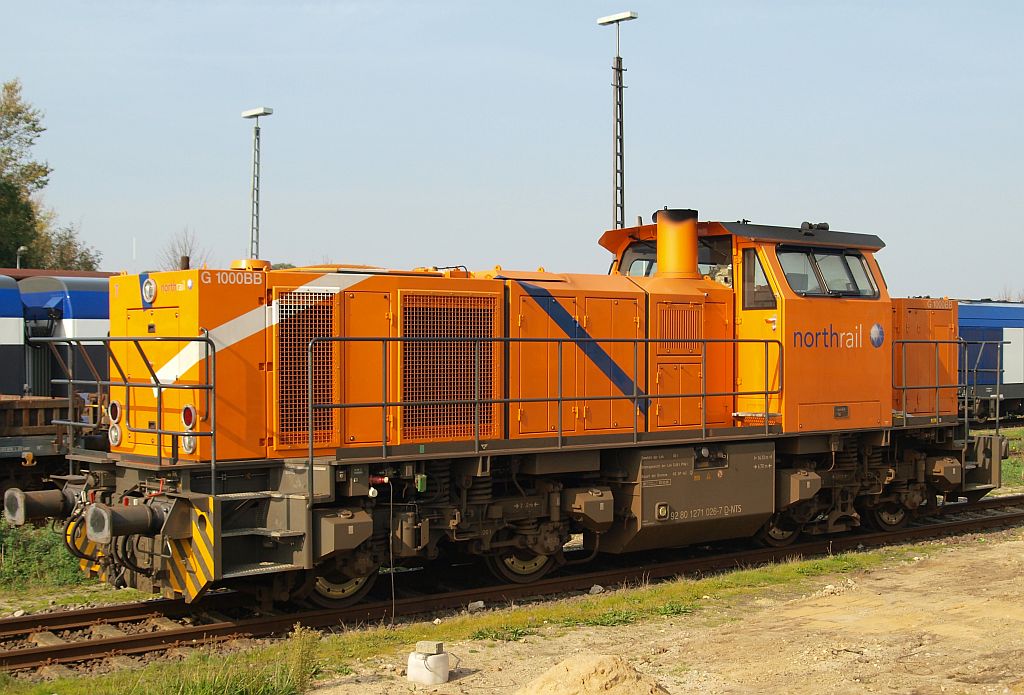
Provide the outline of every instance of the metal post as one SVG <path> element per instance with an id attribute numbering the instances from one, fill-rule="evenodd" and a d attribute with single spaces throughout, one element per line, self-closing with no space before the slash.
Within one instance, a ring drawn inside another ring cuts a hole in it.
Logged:
<path id="1" fill-rule="evenodd" d="M 625 70 L 619 51 L 619 24 L 616 22 L 616 55 L 612 66 L 613 74 L 613 229 L 619 229 L 625 227 L 624 165 L 624 118 L 623 107 L 624 89 L 623 74 Z"/>
<path id="2" fill-rule="evenodd" d="M 615 55 L 612 67 L 613 73 L 613 214 L 613 229 L 619 229 L 625 227 L 624 174 L 624 145 L 623 100 L 624 85 L 623 75 L 625 71 L 620 53 L 620 22 L 637 19 L 637 12 L 627 11 L 599 18 L 597 22 L 600 26 L 615 25 Z"/>
<path id="3" fill-rule="evenodd" d="M 474 410 L 474 453 L 480 453 L 480 367 L 479 340 L 474 339 L 472 343 L 474 347 L 474 402 L 473 406 Z"/>
<path id="4" fill-rule="evenodd" d="M 563 444 L 563 430 L 562 411 L 563 407 L 562 374 L 563 369 L 562 358 L 562 340 L 558 338 L 556 343 L 557 347 L 557 426 L 558 430 L 557 435 L 557 448 L 562 448 Z M 547 408 L 547 403 L 544 407 Z"/>
<path id="5" fill-rule="evenodd" d="M 259 217 L 260 167 L 260 130 L 259 121 L 257 117 L 254 122 L 253 141 L 252 180 L 251 207 L 250 257 L 254 259 L 259 257 Z"/>
<path id="6" fill-rule="evenodd" d="M 387 404 L 388 400 L 388 342 L 387 338 L 381 338 L 382 356 L 382 399 L 381 403 L 382 423 L 382 458 L 386 459 L 388 454 L 387 438 L 388 436 L 388 408 Z"/>

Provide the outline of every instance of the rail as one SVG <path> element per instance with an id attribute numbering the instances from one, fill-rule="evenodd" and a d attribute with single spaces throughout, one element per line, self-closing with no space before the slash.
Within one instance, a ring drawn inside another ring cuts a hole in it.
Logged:
<path id="1" fill-rule="evenodd" d="M 67 420 L 54 420 L 53 423 L 69 428 L 69 444 L 73 444 L 75 431 L 98 427 L 96 423 L 86 423 L 75 419 L 76 387 L 93 386 L 100 401 L 105 392 L 108 396 L 110 387 L 125 389 L 125 401 L 121 418 L 127 431 L 136 434 L 151 434 L 156 436 L 157 464 L 164 465 L 163 437 L 171 436 L 171 461 L 176 463 L 181 436 L 210 438 L 210 458 L 211 494 L 216 495 L 217 440 L 216 435 L 216 399 L 213 394 L 216 377 L 216 345 L 206 332 L 200 336 L 91 337 L 48 337 L 30 338 L 28 342 L 48 345 L 65 377 L 52 379 L 52 383 L 68 386 L 69 414 Z M 159 376 L 142 345 L 153 343 L 195 344 L 199 346 L 205 379 L 202 383 L 188 384 L 164 381 Z M 164 392 L 170 390 L 202 392 L 205 402 L 203 412 L 198 414 L 201 420 L 210 424 L 203 432 L 199 428 L 179 430 L 164 427 Z M 155 391 L 156 409 L 155 427 L 138 427 L 132 425 L 132 395 L 137 388 Z M 112 348 L 112 344 L 131 344 L 149 375 L 149 381 L 132 380 Z M 88 345 L 102 344 L 109 363 L 116 372 L 118 379 L 103 377 L 84 348 Z M 77 357 L 81 357 L 93 379 L 76 378 Z M 58 345 L 66 346 L 66 359 L 59 354 Z"/>

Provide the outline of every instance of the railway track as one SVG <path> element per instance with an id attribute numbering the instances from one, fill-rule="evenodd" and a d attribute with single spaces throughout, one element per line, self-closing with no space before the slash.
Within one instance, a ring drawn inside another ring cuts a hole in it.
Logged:
<path id="1" fill-rule="evenodd" d="M 11 671 L 48 668 L 53 676 L 72 674 L 64 665 L 112 659 L 116 668 L 118 659 L 175 648 L 187 648 L 239 638 L 260 637 L 286 633 L 299 623 L 316 628 L 358 624 L 461 607 L 480 599 L 491 603 L 587 590 L 595 584 L 611 586 L 631 581 L 661 579 L 780 561 L 799 556 L 811 556 L 982 530 L 1024 523 L 1024 495 L 1011 495 L 943 506 L 938 514 L 897 532 L 856 533 L 811 540 L 785 548 L 726 550 L 680 558 L 554 576 L 530 585 L 487 586 L 364 603 L 350 608 L 259 614 L 245 608 L 245 598 L 235 593 L 212 596 L 192 607 L 181 602 L 164 600 L 0 619 L 0 669 Z"/>

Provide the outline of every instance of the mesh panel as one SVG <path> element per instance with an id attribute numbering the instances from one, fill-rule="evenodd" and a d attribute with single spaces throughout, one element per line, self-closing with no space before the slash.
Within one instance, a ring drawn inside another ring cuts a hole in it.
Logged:
<path id="1" fill-rule="evenodd" d="M 659 310 L 660 338 L 670 340 L 690 339 L 700 340 L 702 336 L 702 313 L 700 307 L 682 307 L 674 305 L 666 306 L 662 305 Z M 702 345 L 698 342 L 659 342 L 658 347 L 658 354 L 665 355 L 700 355 Z"/>
<path id="2" fill-rule="evenodd" d="M 307 445 L 309 432 L 308 417 L 307 353 L 310 339 L 332 336 L 335 323 L 335 294 L 328 291 L 292 291 L 282 293 L 276 298 L 278 316 L 277 333 L 277 371 L 279 431 L 279 446 Z M 314 349 L 313 399 L 315 403 L 336 403 L 333 375 L 336 369 L 335 348 L 331 343 L 318 343 Z M 314 444 L 329 444 L 335 440 L 335 411 L 320 409 L 314 412 Z"/>
<path id="3" fill-rule="evenodd" d="M 465 340 L 448 342 L 427 340 L 402 341 L 402 401 L 467 400 L 486 400 L 494 397 L 495 344 L 489 339 L 494 337 L 496 297 L 444 295 L 404 295 L 402 306 L 402 335 L 406 338 L 482 338 L 477 342 Z M 402 435 L 404 439 L 461 439 L 474 437 L 475 418 L 479 417 L 479 433 L 481 437 L 495 436 L 496 407 L 491 404 L 406 405 L 402 409 Z"/>

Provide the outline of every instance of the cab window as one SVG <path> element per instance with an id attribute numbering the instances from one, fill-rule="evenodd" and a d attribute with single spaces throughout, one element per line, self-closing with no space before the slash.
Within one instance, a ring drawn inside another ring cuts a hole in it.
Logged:
<path id="1" fill-rule="evenodd" d="M 832 296 L 878 298 L 878 290 L 866 261 L 859 252 L 847 249 L 821 249 L 779 246 L 777 250 L 778 259 L 791 289 L 801 296 Z"/>
<path id="2" fill-rule="evenodd" d="M 698 272 L 732 288 L 732 237 L 728 235 L 698 237 Z M 620 267 L 623 274 L 635 277 L 651 277 L 657 272 L 657 261 L 656 244 L 654 240 L 635 241 L 624 251 Z"/>
<path id="3" fill-rule="evenodd" d="M 749 248 L 743 250 L 743 309 L 776 309 L 775 297 L 755 249 Z"/>

